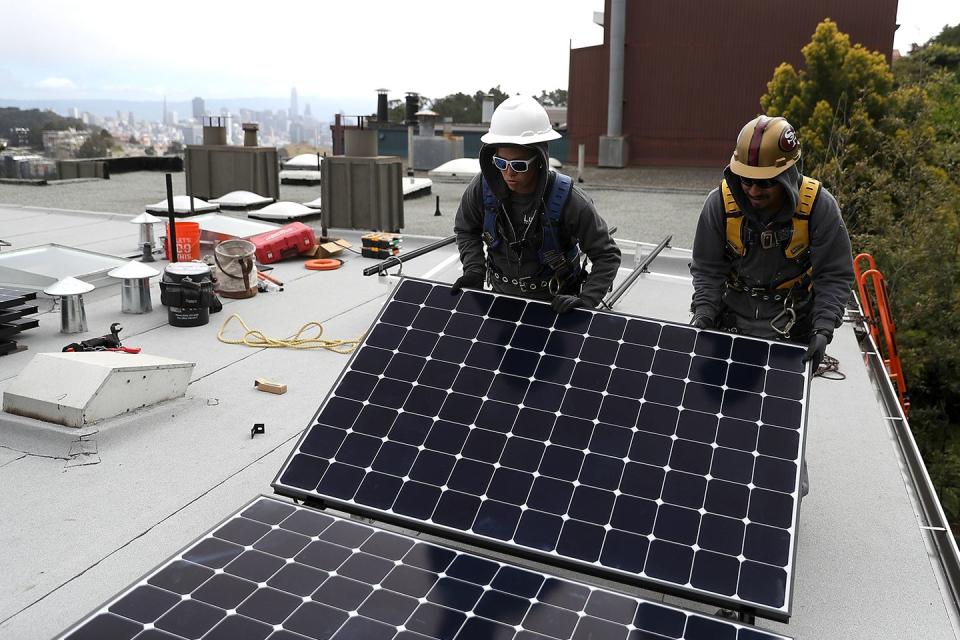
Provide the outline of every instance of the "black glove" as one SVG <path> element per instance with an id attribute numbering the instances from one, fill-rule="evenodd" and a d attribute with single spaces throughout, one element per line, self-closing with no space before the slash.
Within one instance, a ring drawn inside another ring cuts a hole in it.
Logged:
<path id="1" fill-rule="evenodd" d="M 558 294 L 552 301 L 552 307 L 555 312 L 559 314 L 566 313 L 577 307 L 582 307 L 585 305 L 584 301 L 578 296 L 562 294 Z"/>
<path id="2" fill-rule="evenodd" d="M 826 347 L 829 342 L 831 336 L 822 330 L 818 330 L 811 337 L 808 348 L 802 359 L 802 362 L 812 362 L 812 370 L 815 374 L 825 354 Z"/>
<path id="3" fill-rule="evenodd" d="M 690 325 L 699 329 L 711 329 L 715 328 L 715 323 L 712 317 L 702 314 L 697 314 L 690 320 Z"/>
<path id="4" fill-rule="evenodd" d="M 455 281 L 451 287 L 451 293 L 455 294 L 460 293 L 463 288 L 469 288 L 482 289 L 484 282 L 484 275 L 482 272 L 468 271 Z"/>

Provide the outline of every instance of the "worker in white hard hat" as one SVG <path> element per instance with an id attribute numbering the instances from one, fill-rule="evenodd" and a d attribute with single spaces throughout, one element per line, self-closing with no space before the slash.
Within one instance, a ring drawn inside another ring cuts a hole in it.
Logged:
<path id="1" fill-rule="evenodd" d="M 551 126 L 546 110 L 531 97 L 514 96 L 500 104 L 492 115 L 489 131 L 480 139 L 484 144 L 479 153 L 481 172 L 466 188 L 456 215 L 454 226 L 464 274 L 451 287 L 455 293 L 464 288 L 482 288 L 487 281 L 495 291 L 548 301 L 556 312 L 563 313 L 578 307 L 596 307 L 610 288 L 620 264 L 620 251 L 589 198 L 566 176 L 549 169 L 548 141 L 561 137 Z M 589 272 L 582 263 L 584 253 L 590 262 Z"/>
<path id="2" fill-rule="evenodd" d="M 794 128 L 782 117 L 758 116 L 743 126 L 721 185 L 709 194 L 701 212 L 693 246 L 691 273 L 693 277 L 692 324 L 700 328 L 716 328 L 764 338 L 799 342 L 809 345 L 803 361 L 809 361 L 816 372 L 836 327 L 840 326 L 854 280 L 850 240 L 836 200 L 819 182 L 801 174 L 797 166 L 802 150 Z"/>

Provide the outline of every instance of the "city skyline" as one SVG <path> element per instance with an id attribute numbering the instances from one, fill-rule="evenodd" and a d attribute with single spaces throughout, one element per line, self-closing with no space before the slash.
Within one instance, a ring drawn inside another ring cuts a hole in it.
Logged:
<path id="1" fill-rule="evenodd" d="M 51 0 L 41 12 L 22 2 L 3 9 L 9 24 L 19 25 L 4 36 L 8 54 L 0 65 L 0 103 L 16 100 L 103 99 L 182 102 L 201 95 L 208 101 L 249 97 L 289 100 L 290 87 L 297 86 L 302 106 L 309 96 L 321 96 L 337 103 L 329 113 L 354 111 L 382 86 L 390 88 L 391 98 L 412 90 L 430 98 L 499 86 L 507 93 L 531 93 L 568 87 L 569 48 L 601 44 L 603 30 L 593 22 L 593 12 L 603 10 L 604 0 L 488 0 L 481 10 L 464 14 L 441 0 L 422 0 L 414 10 L 402 4 L 367 2 L 344 4 L 292 2 L 285 16 L 295 16 L 294 26 L 213 5 L 171 0 L 162 12 L 114 0 L 97 0 L 95 9 L 62 0 Z M 950 24 L 960 24 L 960 3 L 944 6 L 934 0 L 900 0 L 894 47 L 906 54 L 913 42 L 921 44 Z M 108 38 L 104 35 L 104 15 L 123 16 L 126 28 L 113 24 Z M 194 34 L 175 46 L 168 33 L 186 30 Z M 272 40 L 259 37 L 265 31 L 277 35 Z M 243 33 L 255 30 L 257 37 L 243 38 Z"/>

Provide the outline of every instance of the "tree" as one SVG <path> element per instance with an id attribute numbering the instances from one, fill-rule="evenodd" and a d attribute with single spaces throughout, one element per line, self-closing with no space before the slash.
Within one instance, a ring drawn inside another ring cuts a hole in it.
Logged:
<path id="1" fill-rule="evenodd" d="M 436 99 L 420 96 L 418 102 L 418 109 L 432 109 L 443 117 L 450 117 L 456 123 L 479 123 L 482 118 L 482 104 L 487 95 L 492 97 L 495 107 L 509 97 L 498 85 L 486 91 L 477 91 L 471 96 L 460 92 Z M 406 109 L 404 100 L 395 99 L 388 102 L 388 118 L 390 122 L 403 122 L 406 118 Z"/>
<path id="2" fill-rule="evenodd" d="M 128 143 L 134 145 L 138 145 L 139 141 L 135 135 L 131 134 L 128 139 Z"/>
<path id="3" fill-rule="evenodd" d="M 960 78 L 955 71 L 952 45 L 933 40 L 896 63 L 891 73 L 882 55 L 853 44 L 828 20 L 818 26 L 811 42 L 802 49 L 806 65 L 800 72 L 785 63 L 777 68 L 760 103 L 767 115 L 785 115 L 796 127 L 803 146 L 804 173 L 820 179 L 840 203 L 855 253 L 870 252 L 885 275 L 912 407 L 910 424 L 951 523 L 960 522 L 960 349 L 960 132 Z M 942 35 L 947 42 L 958 31 L 948 27 Z"/>
<path id="4" fill-rule="evenodd" d="M 542 90 L 540 96 L 536 99 L 544 106 L 563 107 L 567 106 L 568 93 L 567 90 L 559 88 L 549 92 Z"/>
<path id="5" fill-rule="evenodd" d="M 179 155 L 184 153 L 184 146 L 181 141 L 174 140 L 169 143 L 166 150 L 166 155 Z"/>
<path id="6" fill-rule="evenodd" d="M 145 156 L 155 156 L 157 155 L 156 150 L 153 146 L 149 146 L 144 149 Z"/>
<path id="7" fill-rule="evenodd" d="M 97 158 L 106 157 L 110 155 L 115 142 L 111 134 L 106 129 L 102 129 L 98 132 L 93 132 L 80 147 L 77 152 L 77 157 L 82 158 Z"/>
<path id="8" fill-rule="evenodd" d="M 64 118 L 50 111 L 41 111 L 37 109 L 23 110 L 13 107 L 0 107 L 0 137 L 8 137 L 14 146 L 18 146 L 19 133 L 15 132 L 16 129 L 29 129 L 27 144 L 36 149 L 43 149 L 42 134 L 43 130 L 62 130 L 73 129 L 82 131 L 87 128 L 80 119 Z"/>

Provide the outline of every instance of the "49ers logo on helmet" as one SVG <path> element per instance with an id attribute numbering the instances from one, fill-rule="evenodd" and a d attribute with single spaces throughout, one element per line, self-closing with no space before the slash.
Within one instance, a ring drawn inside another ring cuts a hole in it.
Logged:
<path id="1" fill-rule="evenodd" d="M 796 133 L 792 126 L 786 126 L 781 133 L 778 143 L 780 149 L 785 152 L 792 152 L 797 148 L 798 144 Z"/>

